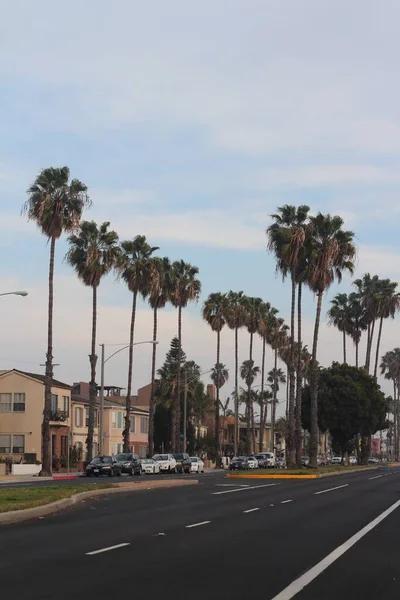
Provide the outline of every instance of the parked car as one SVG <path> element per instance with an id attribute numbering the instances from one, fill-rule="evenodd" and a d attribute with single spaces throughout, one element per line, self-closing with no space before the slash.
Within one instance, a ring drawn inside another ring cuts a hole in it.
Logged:
<path id="1" fill-rule="evenodd" d="M 301 462 L 302 466 L 307 467 L 309 465 L 309 461 L 310 461 L 309 457 L 305 456 L 301 457 Z"/>
<path id="2" fill-rule="evenodd" d="M 379 460 L 377 458 L 371 457 L 368 459 L 368 463 L 371 464 L 379 464 Z"/>
<path id="3" fill-rule="evenodd" d="M 190 457 L 191 467 L 191 472 L 204 473 L 204 463 L 200 458 L 196 457 Z"/>
<path id="4" fill-rule="evenodd" d="M 280 457 L 275 459 L 275 467 L 278 468 L 282 469 L 286 468 L 286 463 L 284 458 Z"/>
<path id="5" fill-rule="evenodd" d="M 354 456 L 350 456 L 349 459 L 349 464 L 352 465 L 357 465 L 358 463 L 357 458 Z"/>
<path id="6" fill-rule="evenodd" d="M 153 460 L 157 462 L 160 468 L 160 472 L 172 473 L 176 473 L 176 461 L 172 454 L 157 454 L 153 456 Z"/>
<path id="7" fill-rule="evenodd" d="M 142 472 L 146 474 L 156 474 L 160 473 L 160 466 L 158 462 L 151 458 L 141 459 L 141 464 Z"/>
<path id="8" fill-rule="evenodd" d="M 190 473 L 191 469 L 191 463 L 189 455 L 185 453 L 176 453 L 172 455 L 176 461 L 176 471 L 180 473 Z"/>
<path id="9" fill-rule="evenodd" d="M 254 455 L 258 462 L 258 466 L 261 468 L 270 468 L 275 466 L 276 459 L 274 453 L 270 452 L 265 452 Z"/>
<path id="10" fill-rule="evenodd" d="M 248 468 L 251 469 L 256 469 L 260 466 L 259 465 L 257 458 L 254 456 L 249 456 L 248 459 Z"/>
<path id="11" fill-rule="evenodd" d="M 121 469 L 119 465 L 115 462 L 111 456 L 97 456 L 87 465 L 86 470 L 86 476 L 95 476 L 106 475 L 110 477 L 113 476 L 121 476 Z"/>
<path id="12" fill-rule="evenodd" d="M 229 470 L 245 470 L 249 469 L 247 457 L 242 456 L 240 457 L 234 457 L 231 461 L 229 465 Z"/>
<path id="13" fill-rule="evenodd" d="M 113 457 L 116 463 L 120 468 L 122 473 L 128 473 L 131 475 L 141 475 L 142 471 L 141 460 L 137 454 L 131 453 L 119 453 Z"/>
<path id="14" fill-rule="evenodd" d="M 318 456 L 320 457 L 317 457 L 317 465 L 320 466 L 328 466 L 329 464 L 329 463 L 326 457 L 322 456 Z"/>
<path id="15" fill-rule="evenodd" d="M 342 464 L 342 457 L 338 456 L 332 456 L 331 460 L 331 464 L 334 465 L 338 465 Z"/>

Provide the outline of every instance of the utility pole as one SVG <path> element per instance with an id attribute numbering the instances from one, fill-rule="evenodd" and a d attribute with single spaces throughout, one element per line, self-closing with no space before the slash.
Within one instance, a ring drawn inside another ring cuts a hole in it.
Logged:
<path id="1" fill-rule="evenodd" d="M 187 380 L 187 371 L 185 368 L 184 375 L 184 406 L 183 427 L 183 452 L 186 453 L 187 449 L 187 389 L 188 385 Z"/>
<path id="2" fill-rule="evenodd" d="M 104 442 L 103 438 L 104 430 L 104 425 L 103 421 L 104 417 L 104 376 L 105 354 L 105 345 L 100 343 L 101 349 L 101 376 L 100 399 L 100 416 L 99 439 L 99 454 L 102 455 L 103 453 Z"/>

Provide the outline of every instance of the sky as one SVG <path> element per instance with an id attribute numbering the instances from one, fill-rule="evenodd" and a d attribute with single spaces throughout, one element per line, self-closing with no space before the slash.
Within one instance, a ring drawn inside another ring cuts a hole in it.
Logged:
<path id="1" fill-rule="evenodd" d="M 122 241 L 143 233 L 162 256 L 184 260 L 199 267 L 202 290 L 200 301 L 183 311 L 183 349 L 206 372 L 215 364 L 215 335 L 201 319 L 202 303 L 212 291 L 240 290 L 270 302 L 288 320 L 290 307 L 290 285 L 275 274 L 274 258 L 267 253 L 265 232 L 278 205 L 308 203 L 312 211 L 342 215 L 347 229 L 354 230 L 358 253 L 355 278 L 366 272 L 395 280 L 399 279 L 400 89 L 398 74 L 400 4 L 395 0 L 380 3 L 370 0 L 203 0 L 200 4 L 183 0 L 113 0 L 69 0 L 67 6 L 47 0 L 26 1 L 0 0 L 0 292 L 26 288 L 28 297 L 0 297 L 0 369 L 17 368 L 42 372 L 46 349 L 48 242 L 20 213 L 29 186 L 43 167 L 69 165 L 72 176 L 86 182 L 94 206 L 84 213 L 84 219 L 109 222 Z M 56 245 L 54 335 L 55 377 L 69 383 L 89 378 L 91 294 L 63 261 L 68 245 L 64 237 Z M 124 344 L 129 339 L 130 293 L 110 275 L 99 287 L 98 344 Z M 323 366 L 342 358 L 340 334 L 327 324 L 326 313 L 333 295 L 353 289 L 347 276 L 339 287 L 334 285 L 325 298 L 318 357 Z M 170 306 L 160 313 L 157 367 L 161 365 L 177 327 L 177 312 Z M 150 382 L 151 345 L 136 347 L 132 389 Z M 106 384 L 127 387 L 127 354 L 125 350 L 106 364 Z M 223 329 L 221 359 L 229 369 L 232 377 L 220 393 L 224 399 L 233 389 L 234 346 L 232 332 Z M 142 302 L 137 318 L 136 341 L 152 339 L 152 313 Z M 313 295 L 304 292 L 304 342 L 311 348 L 315 305 Z M 398 345 L 399 318 L 384 325 L 382 353 Z M 248 334 L 240 333 L 240 361 L 248 357 Z M 260 364 L 261 342 L 256 339 L 255 362 Z M 349 360 L 354 361 L 354 350 L 349 341 Z M 272 368 L 272 354 L 268 353 L 267 369 Z M 118 346 L 107 347 L 107 357 Z"/>

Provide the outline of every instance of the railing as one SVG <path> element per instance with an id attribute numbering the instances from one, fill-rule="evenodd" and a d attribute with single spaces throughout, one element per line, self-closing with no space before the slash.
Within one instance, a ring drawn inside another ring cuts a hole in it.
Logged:
<path id="1" fill-rule="evenodd" d="M 50 417 L 50 421 L 63 422 L 64 422 L 68 419 L 69 415 L 68 411 L 65 411 L 58 410 L 54 411 L 51 411 Z"/>

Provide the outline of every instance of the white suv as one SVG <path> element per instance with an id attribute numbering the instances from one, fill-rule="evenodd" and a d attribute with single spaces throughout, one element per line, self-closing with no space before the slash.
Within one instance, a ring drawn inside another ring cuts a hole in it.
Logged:
<path id="1" fill-rule="evenodd" d="M 160 468 L 160 472 L 175 473 L 176 471 L 176 461 L 174 457 L 170 454 L 157 454 L 153 456 L 153 460 L 159 464 Z"/>

